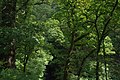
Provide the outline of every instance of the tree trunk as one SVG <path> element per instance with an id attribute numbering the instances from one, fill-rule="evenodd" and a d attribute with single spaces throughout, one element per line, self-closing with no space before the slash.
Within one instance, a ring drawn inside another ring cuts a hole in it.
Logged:
<path id="1" fill-rule="evenodd" d="M 16 16 L 16 1 L 18 0 L 3 0 L 2 5 L 1 16 L 2 20 L 1 24 L 2 28 L 7 29 L 11 29 L 15 28 L 15 24 L 16 18 L 15 20 Z M 2 67 L 7 68 L 15 68 L 15 53 L 16 55 L 15 50 L 15 40 L 13 37 L 10 42 L 7 42 L 10 44 L 7 44 L 4 46 L 9 45 L 9 51 L 8 49 L 7 53 L 0 53 L 0 57 L 2 54 L 1 61 L 4 61 L 6 63 L 2 65 L 4 66 Z"/>
<path id="2" fill-rule="evenodd" d="M 77 80 L 80 80 L 81 74 L 81 72 L 83 68 L 87 58 L 92 54 L 94 53 L 95 49 L 94 49 L 82 59 L 80 66 L 78 70 L 78 72 L 77 77 L 78 75 Z"/>

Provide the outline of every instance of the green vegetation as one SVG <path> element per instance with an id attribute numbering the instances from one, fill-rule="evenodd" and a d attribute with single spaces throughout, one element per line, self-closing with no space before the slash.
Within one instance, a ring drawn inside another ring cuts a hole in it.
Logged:
<path id="1" fill-rule="evenodd" d="M 120 16 L 120 0 L 0 0 L 0 80 L 120 80 Z"/>

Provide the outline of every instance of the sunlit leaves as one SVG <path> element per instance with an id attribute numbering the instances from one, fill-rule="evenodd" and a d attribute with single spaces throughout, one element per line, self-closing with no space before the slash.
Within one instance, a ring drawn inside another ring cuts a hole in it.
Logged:
<path id="1" fill-rule="evenodd" d="M 46 30 L 49 30 L 47 32 L 48 40 L 53 40 L 54 42 L 54 39 L 56 43 L 57 42 L 63 43 L 64 41 L 64 37 L 63 33 L 60 28 L 59 26 L 59 22 L 60 21 L 56 20 L 52 19 L 54 20 L 50 19 L 45 23 Z"/>

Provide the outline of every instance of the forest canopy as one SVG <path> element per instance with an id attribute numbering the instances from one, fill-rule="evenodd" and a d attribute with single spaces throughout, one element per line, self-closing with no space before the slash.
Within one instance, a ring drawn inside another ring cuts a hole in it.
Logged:
<path id="1" fill-rule="evenodd" d="M 0 0 L 0 80 L 120 80 L 120 0 Z"/>

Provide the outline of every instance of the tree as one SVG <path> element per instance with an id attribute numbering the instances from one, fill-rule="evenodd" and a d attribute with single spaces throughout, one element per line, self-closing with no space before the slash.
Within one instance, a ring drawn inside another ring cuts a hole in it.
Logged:
<path id="1" fill-rule="evenodd" d="M 7 28 L 14 29 L 16 26 L 16 21 L 15 23 L 16 19 L 16 0 L 11 0 L 9 1 L 3 1 L 2 4 L 2 8 L 1 12 L 2 10 L 1 17 L 2 17 L 1 28 L 6 29 Z M 12 37 L 10 42 L 6 42 L 6 43 L 3 47 L 3 49 L 7 47 L 5 46 L 10 46 L 8 48 L 8 52 L 4 53 L 0 53 L 1 59 L 2 60 L 6 63 L 4 64 L 3 64 L 5 68 L 15 68 L 15 53 L 16 55 L 15 50 L 15 39 L 13 38 Z"/>
<path id="2" fill-rule="evenodd" d="M 0 0 L 0 10 L 1 8 L 0 17 L 0 58 L 0 80 L 58 80 L 110 80 L 115 80 L 119 79 L 119 39 L 119 28 L 120 24 L 119 15 L 119 0 L 79 0 Z"/>

